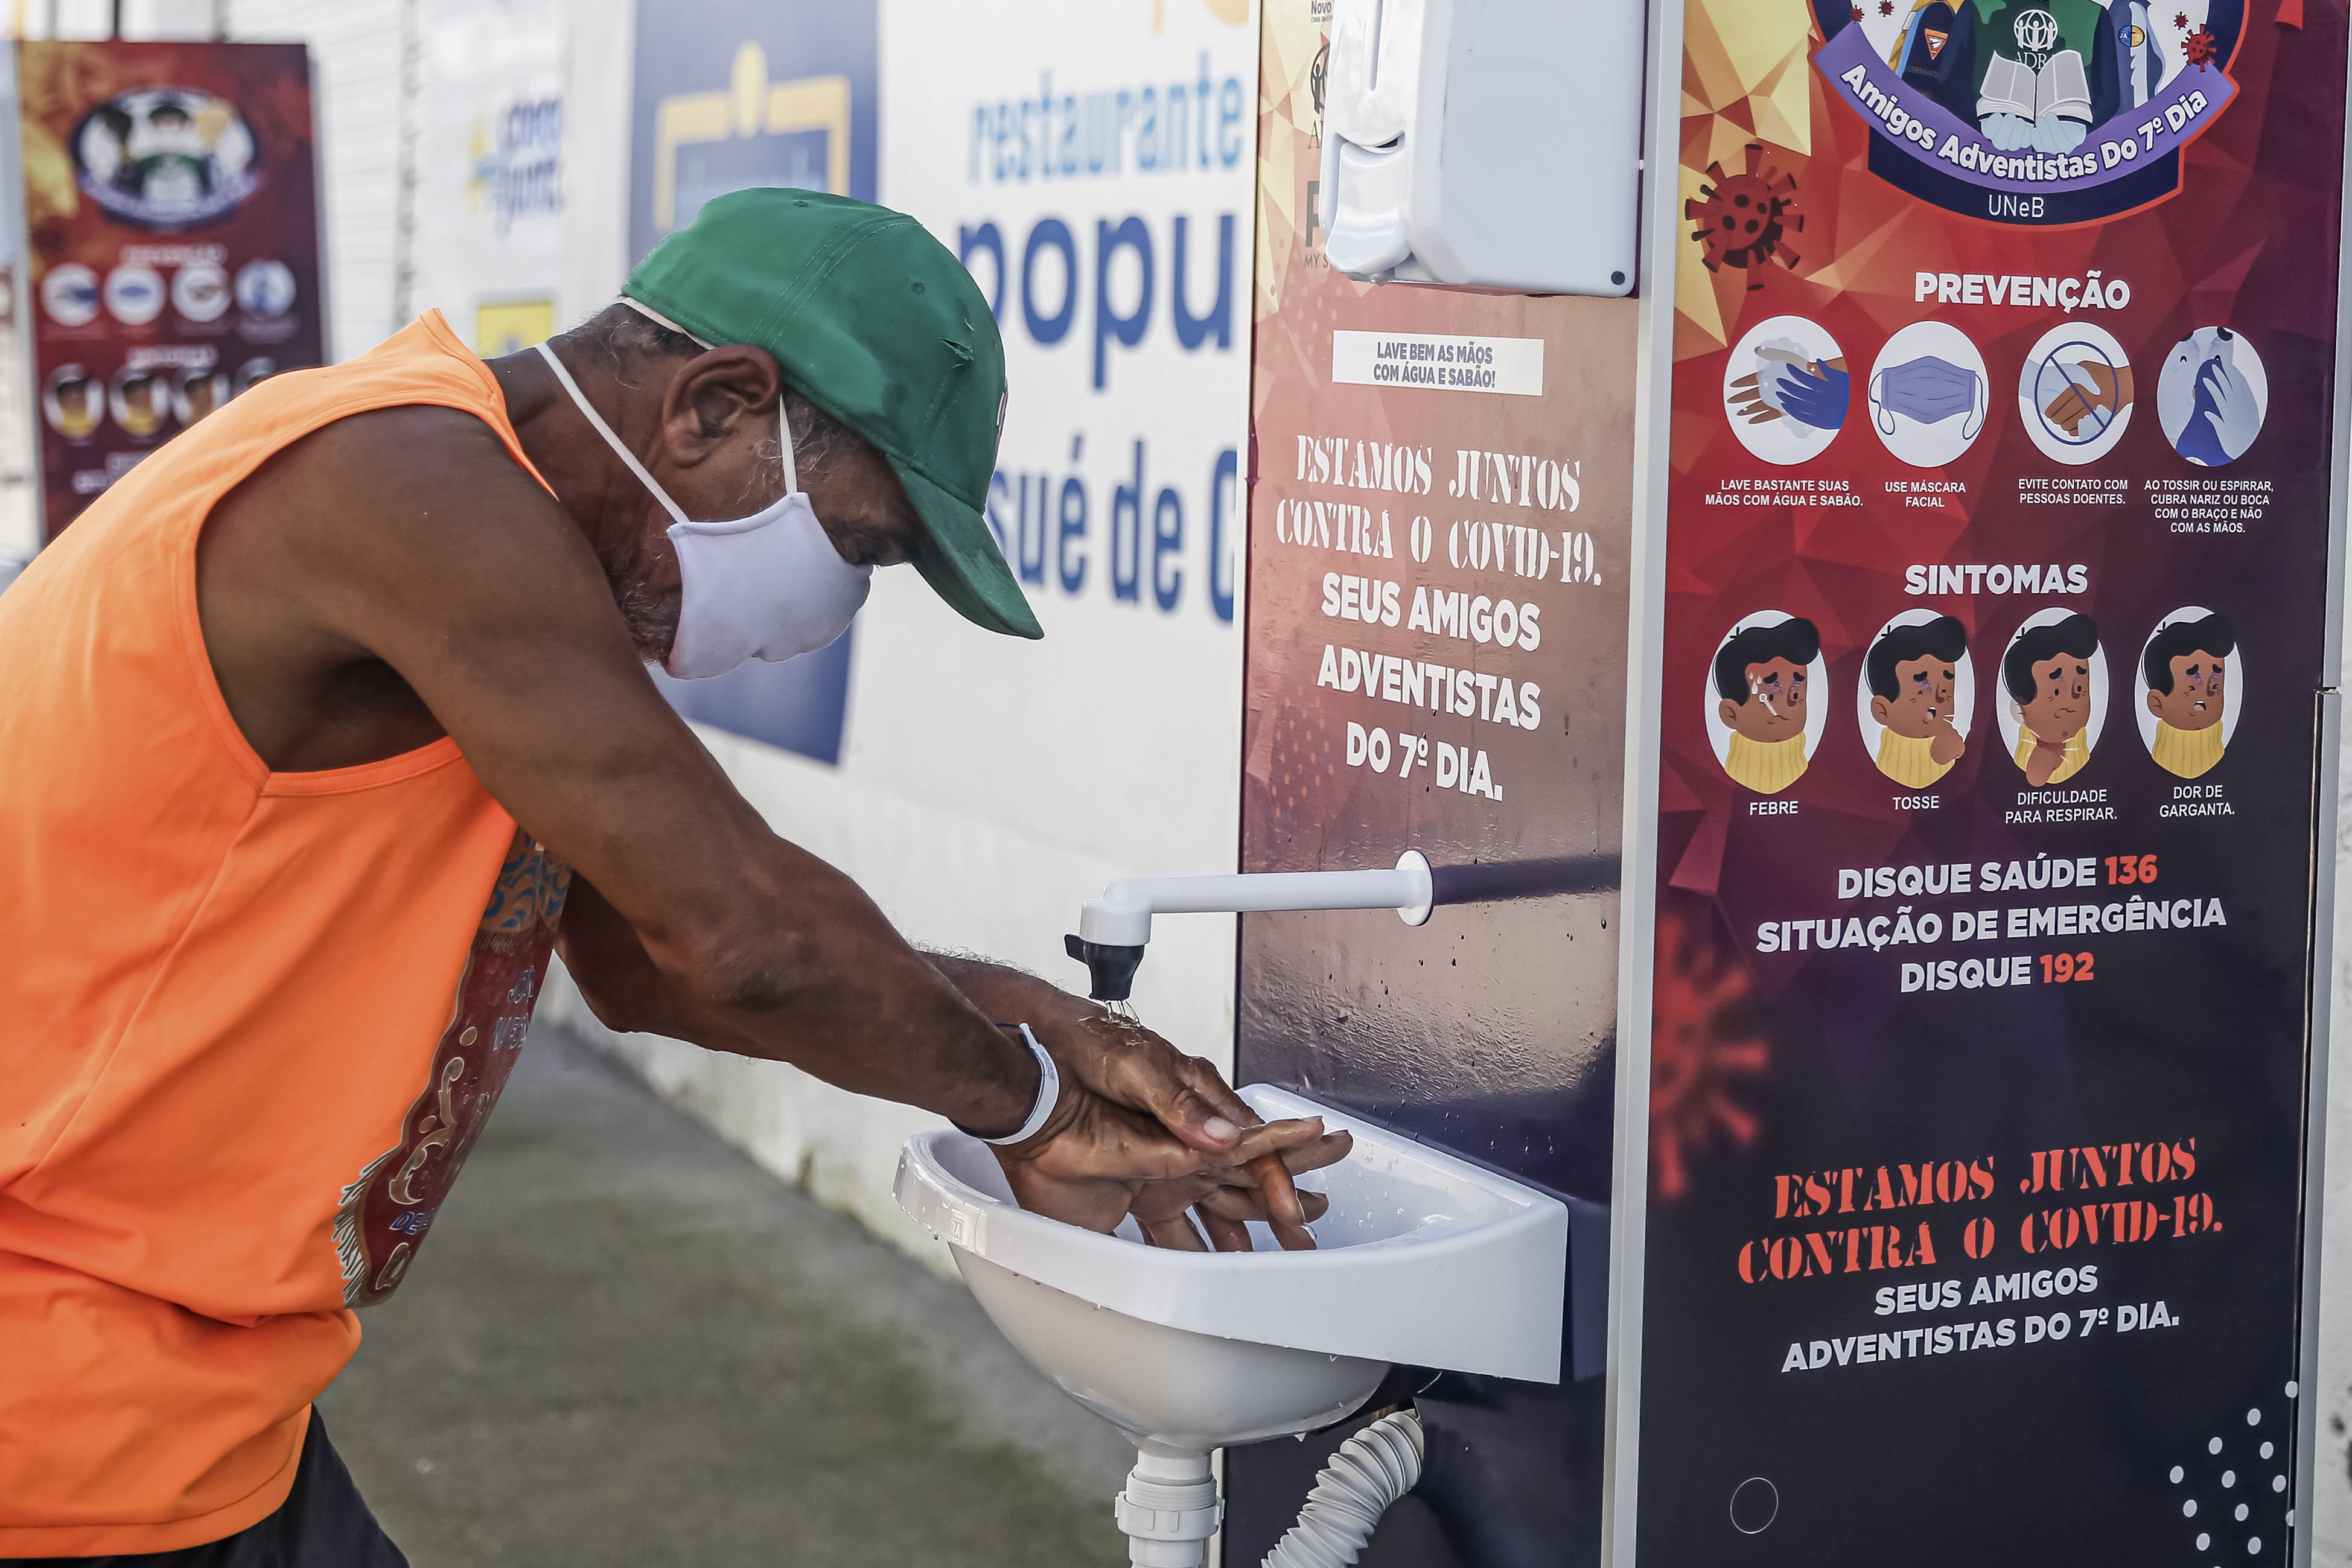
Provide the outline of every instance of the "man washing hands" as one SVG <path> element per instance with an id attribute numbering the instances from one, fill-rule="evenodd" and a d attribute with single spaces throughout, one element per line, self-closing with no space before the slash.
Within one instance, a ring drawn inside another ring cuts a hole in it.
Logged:
<path id="1" fill-rule="evenodd" d="M 310 1408 L 359 1344 L 355 1312 L 398 1289 L 499 1100 L 557 951 L 601 1020 L 795 1066 L 844 1089 L 927 1108 L 988 1139 L 1024 1207 L 1104 1232 L 1131 1213 L 1155 1246 L 1244 1249 L 1253 1218 L 1297 1248 L 1324 1205 L 1291 1178 L 1344 1157 L 1349 1141 L 1311 1121 L 1264 1124 L 1205 1062 L 1031 975 L 911 948 L 851 879 L 772 832 L 658 692 L 645 665 L 689 679 L 823 648 L 847 630 L 877 569 L 910 563 L 949 605 L 989 631 L 1042 635 L 983 514 L 1007 392 L 990 306 L 959 262 L 909 217 L 820 193 L 761 188 L 713 199 L 632 273 L 621 301 L 547 344 L 485 364 L 433 312 L 353 362 L 272 378 L 163 446 L 107 491 L 0 596 L 0 754 L 41 763 L 0 771 L 0 1075 L 11 1087 L 0 1142 L 0 1561 L 97 1556 L 166 1568 L 401 1568 Z"/>
<path id="2" fill-rule="evenodd" d="M 933 958 L 962 991 L 1025 1016 L 1059 1071 L 1062 1097 L 1030 1139 L 996 1148 L 999 1163 L 1023 1207 L 1090 1228 L 1108 1232 L 1130 1212 L 1150 1245 L 1183 1249 L 1250 1250 L 1246 1221 L 1264 1220 L 1286 1249 L 1311 1249 L 1316 1244 L 1305 1226 L 1328 1208 L 1326 1197 L 1295 1188 L 1292 1175 L 1330 1165 L 1347 1155 L 1352 1142 L 1346 1132 L 1323 1133 L 1319 1118 L 1264 1124 L 1206 1060 L 1183 1056 L 1151 1030 L 1025 974 L 970 960 Z M 1155 1173 L 1148 1178 L 1098 1174 L 1106 1158 Z"/>

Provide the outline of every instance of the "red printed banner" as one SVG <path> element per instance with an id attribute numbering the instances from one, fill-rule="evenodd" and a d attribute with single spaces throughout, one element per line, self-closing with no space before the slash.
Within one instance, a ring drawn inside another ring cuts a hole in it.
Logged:
<path id="1" fill-rule="evenodd" d="M 1924 1565 L 2293 1561 L 2314 858 L 2328 583 L 2347 26 L 2340 2 L 2288 15 L 2227 0 L 1686 0 L 1678 197 L 1674 328 L 1637 1539 L 1645 1564 L 1869 1563 L 1890 1550 Z"/>
<path id="2" fill-rule="evenodd" d="M 299 45 L 38 41 L 16 46 L 29 254 L 30 301 L 45 534 L 50 539 L 144 455 L 268 374 L 323 363 L 324 340 L 311 97 L 306 50 Z"/>

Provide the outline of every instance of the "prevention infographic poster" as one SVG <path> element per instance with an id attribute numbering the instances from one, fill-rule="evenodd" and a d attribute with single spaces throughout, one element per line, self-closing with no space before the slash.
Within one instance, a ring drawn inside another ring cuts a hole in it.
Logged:
<path id="1" fill-rule="evenodd" d="M 1678 209 L 1674 349 L 1638 1549 L 1644 1564 L 1986 1563 L 2287 1563 L 2293 1552 L 2317 712 L 2326 606 L 2346 69 L 2346 8 L 2322 0 L 1687 0 Z"/>
<path id="2" fill-rule="evenodd" d="M 16 45 L 44 536 L 51 538 L 149 451 L 269 374 L 322 363 L 325 336 L 308 51 L 300 45 L 37 41 Z"/>
<path id="3" fill-rule="evenodd" d="M 1265 871 L 1386 868 L 1414 847 L 1440 868 L 1560 868 L 1573 893 L 1441 908 L 1419 929 L 1385 911 L 1250 915 L 1242 920 L 1236 1079 L 1289 1085 L 1574 1199 L 1570 1271 L 1606 1277 L 1604 1205 L 1609 1199 L 1630 567 L 1636 302 L 1356 282 L 1329 267 L 1317 214 L 1328 6 L 1318 0 L 1265 0 L 1263 37 L 1244 680 L 1242 869 Z M 1557 1386 L 1423 1373 L 1408 1387 L 1429 1426 L 1431 1461 L 1415 1492 L 1390 1511 L 1364 1562 L 1432 1568 L 1590 1561 L 1600 1541 L 1601 1289 L 1589 1320 L 1566 1325 L 1566 1379 Z M 1341 1431 L 1235 1450 L 1227 1457 L 1225 1562 L 1257 1562 L 1287 1528 Z"/>

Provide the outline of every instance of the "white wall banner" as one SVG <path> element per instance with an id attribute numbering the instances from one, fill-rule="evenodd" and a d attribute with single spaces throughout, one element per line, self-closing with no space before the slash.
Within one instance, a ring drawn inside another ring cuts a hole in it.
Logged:
<path id="1" fill-rule="evenodd" d="M 584 305 L 558 299 L 564 253 L 565 37 L 568 7 L 560 0 L 423 0 L 418 22 L 425 56 L 418 114 L 414 298 L 418 307 L 440 307 L 459 336 L 487 356 L 509 353 L 543 339 Z"/>
<path id="2" fill-rule="evenodd" d="M 1009 844 L 1052 846 L 1054 864 L 1025 857 L 1021 957 L 1067 985 L 1084 975 L 1055 951 L 1095 874 L 1229 870 L 1237 841 L 1241 649 L 1234 625 L 1244 503 L 1255 135 L 1255 5 L 1230 0 L 885 0 L 881 201 L 916 216 L 963 258 L 993 307 L 1005 342 L 1011 397 L 988 515 L 1047 633 L 1040 646 L 977 635 L 916 595 L 878 593 L 866 617 L 850 725 L 852 773 L 875 772 L 980 816 Z M 1232 922 L 1222 917 L 1166 920 L 1136 991 L 1146 1019 L 1196 1051 L 1223 1056 L 1230 1037 Z"/>

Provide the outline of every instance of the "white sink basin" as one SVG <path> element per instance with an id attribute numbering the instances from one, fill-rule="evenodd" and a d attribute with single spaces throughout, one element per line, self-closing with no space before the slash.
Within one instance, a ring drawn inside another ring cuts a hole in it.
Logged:
<path id="1" fill-rule="evenodd" d="M 1559 1380 L 1569 1216 L 1557 1199 L 1271 1085 L 1244 1088 L 1242 1097 L 1268 1120 L 1315 1115 L 1356 1137 L 1349 1159 L 1298 1184 L 1329 1195 L 1331 1210 L 1313 1226 L 1318 1251 L 1282 1252 L 1263 1226 L 1253 1226 L 1254 1253 L 1185 1253 L 1145 1247 L 1128 1223 L 1120 1236 L 1103 1236 L 1019 1210 L 987 1145 L 948 1130 L 918 1135 L 903 1151 L 895 1194 L 907 1213 L 949 1244 L 965 1279 L 995 1324 L 1048 1378 L 1126 1432 L 1146 1454 L 1189 1454 L 1329 1425 L 1361 1404 L 1395 1362 L 1553 1384 Z"/>

